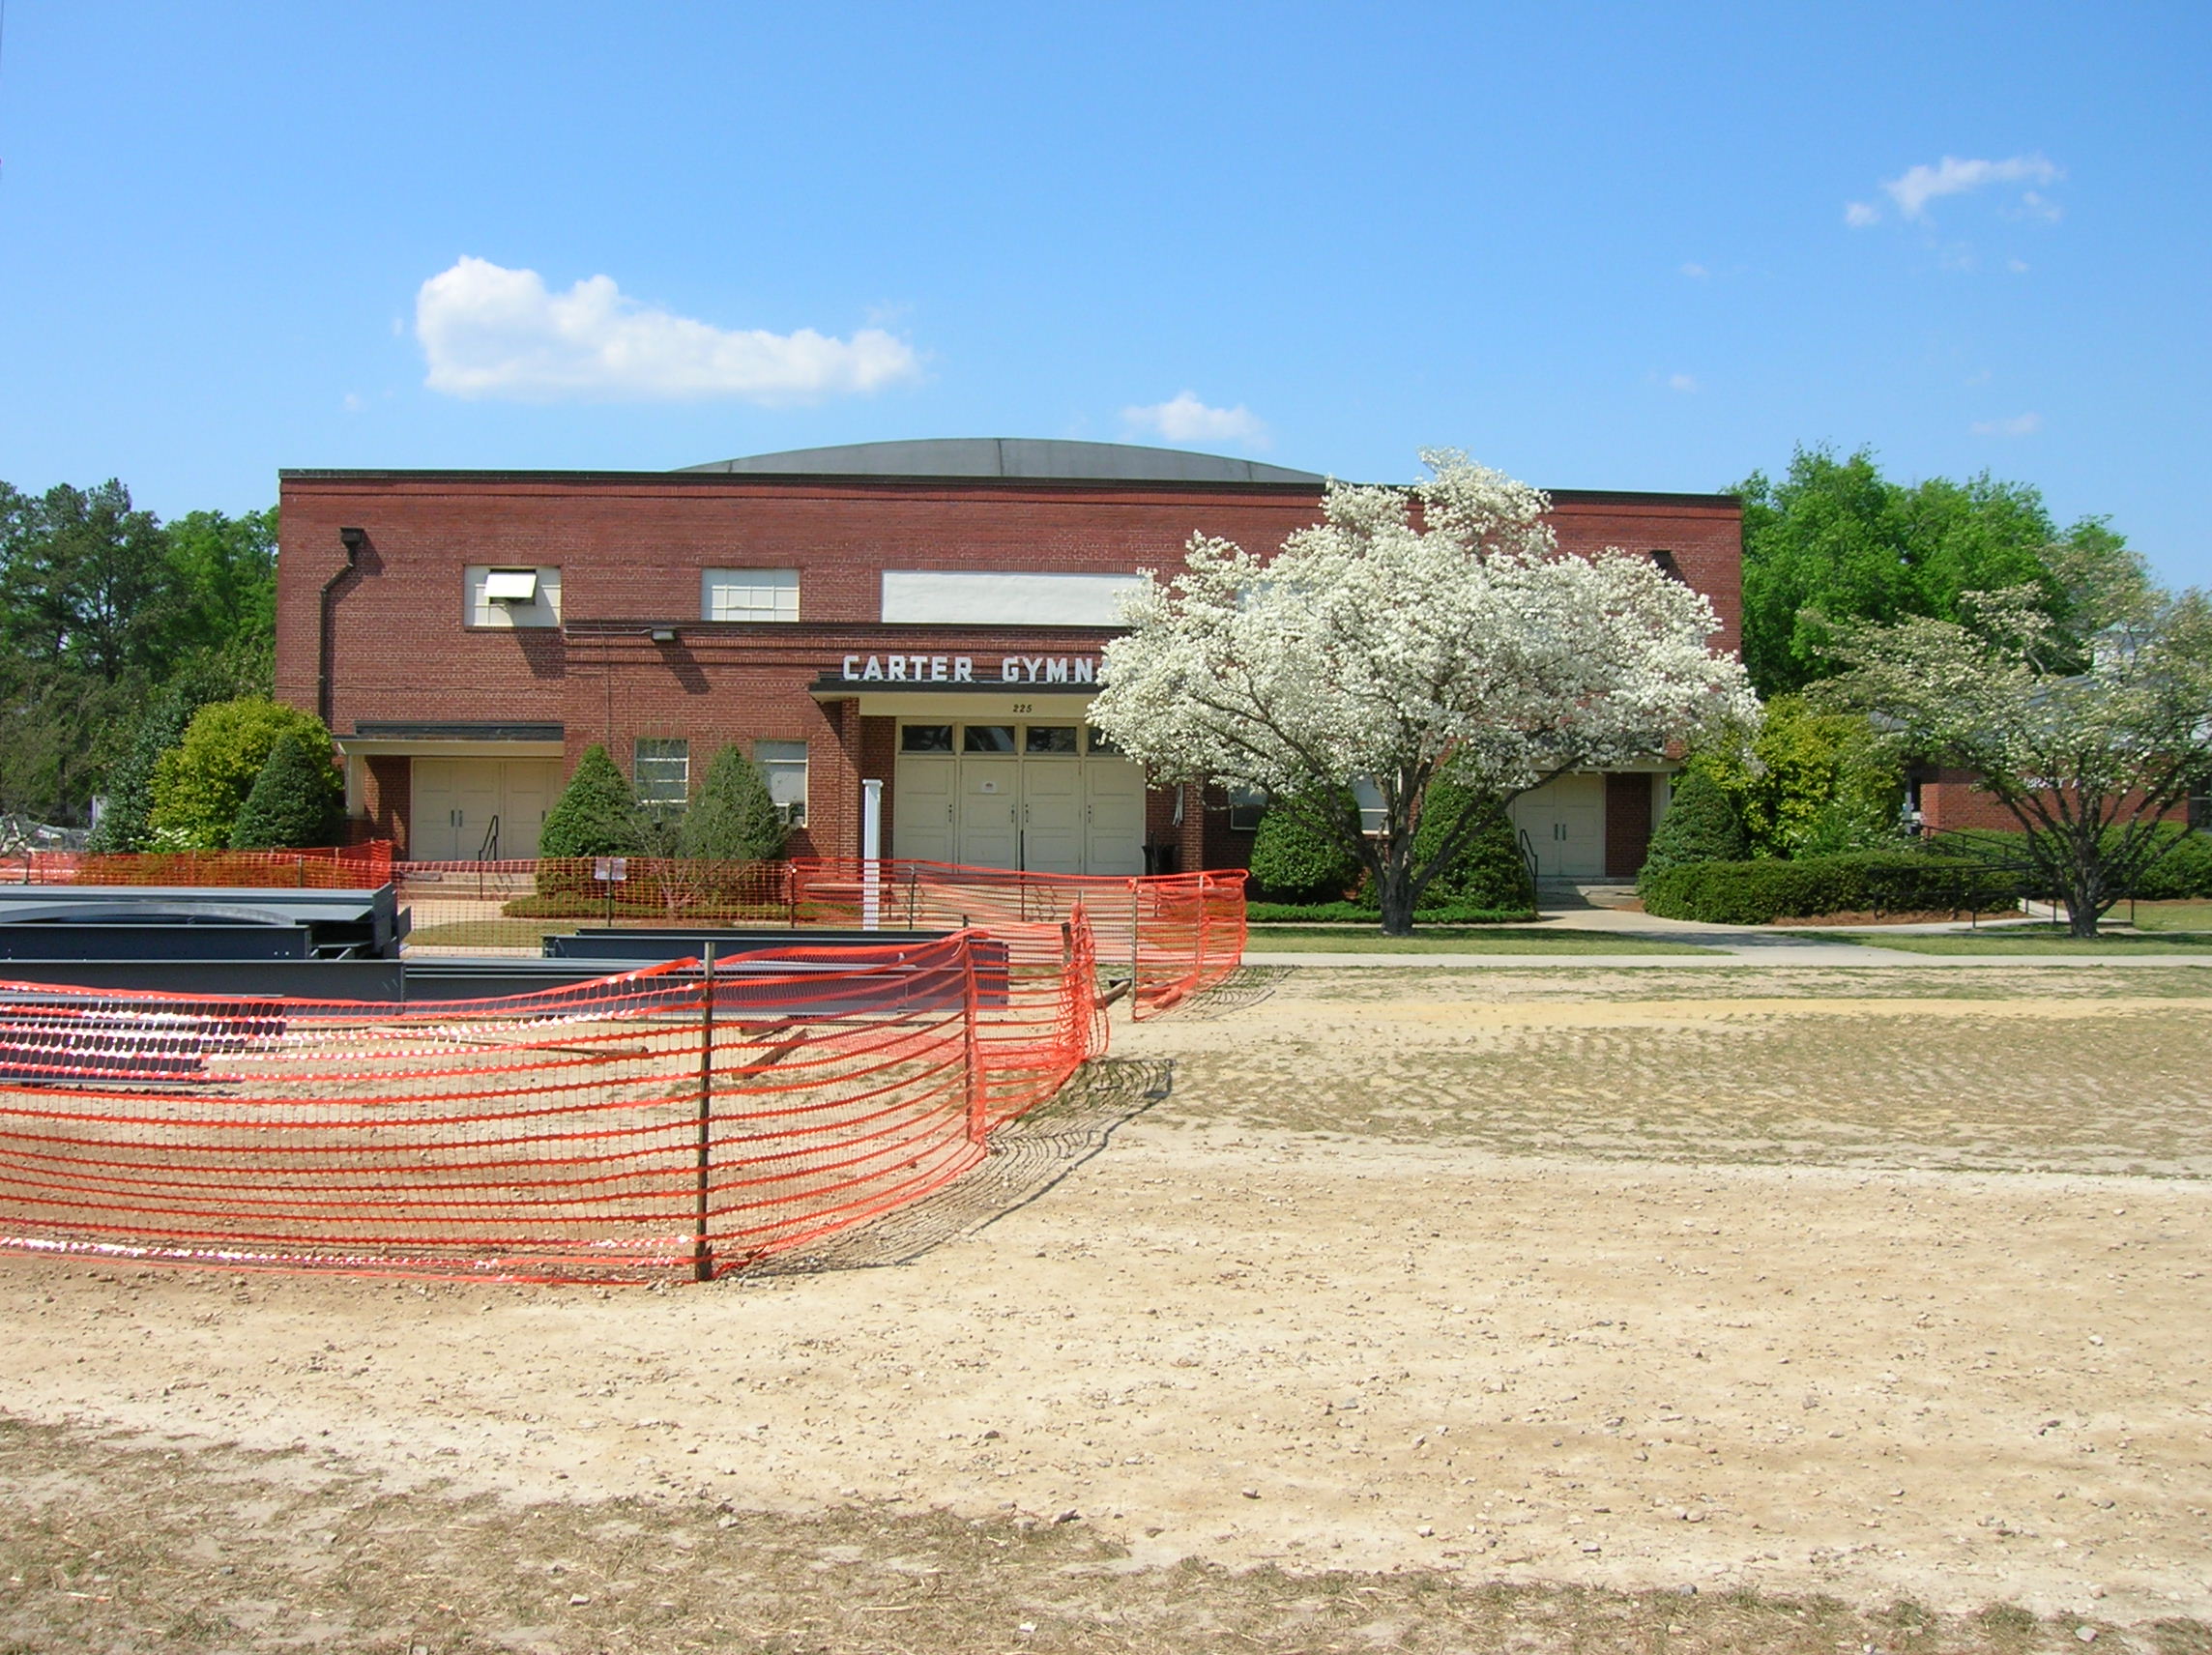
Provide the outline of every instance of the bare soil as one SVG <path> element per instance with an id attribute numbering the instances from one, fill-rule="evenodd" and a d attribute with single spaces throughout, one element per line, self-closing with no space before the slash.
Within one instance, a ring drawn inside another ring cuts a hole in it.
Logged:
<path id="1" fill-rule="evenodd" d="M 0 1649 L 374 1649 L 2052 1648 L 2212 1649 L 2211 1039 L 2198 974 L 2025 967 L 1986 973 L 1253 971 L 1182 1015 L 1115 1030 L 1118 1057 L 1006 1139 L 988 1169 L 933 1203 L 764 1277 L 666 1291 L 530 1289 L 218 1274 L 0 1257 Z"/>

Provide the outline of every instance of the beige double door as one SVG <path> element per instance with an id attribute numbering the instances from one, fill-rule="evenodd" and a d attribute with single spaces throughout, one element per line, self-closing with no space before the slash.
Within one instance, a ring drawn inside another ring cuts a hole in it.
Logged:
<path id="1" fill-rule="evenodd" d="M 1605 874 L 1605 776 L 1599 772 L 1562 775 L 1516 798 L 1508 808 L 1509 818 L 1534 850 L 1539 877 L 1550 879 L 1597 879 Z"/>
<path id="2" fill-rule="evenodd" d="M 1140 767 L 1113 755 L 900 754 L 893 793 L 893 855 L 900 857 L 1051 873 L 1126 876 L 1143 873 L 1145 782 Z"/>
<path id="3" fill-rule="evenodd" d="M 558 760 L 488 760 L 419 758 L 412 760 L 408 857 L 415 860 L 527 859 L 538 856 L 539 832 L 546 815 L 562 790 L 562 763 Z"/>

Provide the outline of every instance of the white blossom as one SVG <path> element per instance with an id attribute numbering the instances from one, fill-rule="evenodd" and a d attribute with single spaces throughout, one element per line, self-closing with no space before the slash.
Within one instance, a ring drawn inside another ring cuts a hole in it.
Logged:
<path id="1" fill-rule="evenodd" d="M 1409 489 L 1330 484 L 1322 522 L 1293 534 L 1271 559 L 1204 535 L 1192 537 L 1182 569 L 1134 595 L 1125 611 L 1130 632 L 1109 645 L 1092 720 L 1157 775 L 1248 787 L 1321 813 L 1378 877 L 1388 927 L 1398 898 L 1409 905 L 1459 849 L 1414 868 L 1411 849 L 1429 783 L 1448 758 L 1457 776 L 1502 801 L 1559 773 L 1649 759 L 1718 722 L 1757 717 L 1739 662 L 1707 647 L 1719 624 L 1708 600 L 1639 555 L 1612 550 L 1590 559 L 1560 553 L 1545 518 L 1550 503 L 1540 492 L 1452 451 L 1423 452 L 1432 476 Z M 1382 798 L 1382 830 L 1365 834 L 1325 798 L 1358 779 L 1371 779 Z"/>

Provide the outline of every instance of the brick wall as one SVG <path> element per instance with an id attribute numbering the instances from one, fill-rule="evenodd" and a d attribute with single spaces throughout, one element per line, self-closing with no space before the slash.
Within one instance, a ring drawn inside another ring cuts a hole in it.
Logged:
<path id="1" fill-rule="evenodd" d="M 698 775 L 723 741 L 805 740 L 810 753 L 809 826 L 792 839 L 795 854 L 857 853 L 860 775 L 892 776 L 888 720 L 858 719 L 851 703 L 817 704 L 808 687 L 846 653 L 969 653 L 987 676 L 1013 637 L 1031 653 L 1095 654 L 1111 633 L 1093 628 L 912 628 L 880 624 L 880 571 L 905 567 L 1112 572 L 1175 566 L 1191 533 L 1218 534 L 1264 552 L 1319 515 L 1319 492 L 1300 486 L 760 479 L 742 475 L 288 473 L 282 478 L 276 693 L 302 708 L 318 706 L 321 588 L 347 568 L 340 528 L 366 531 L 357 568 L 331 596 L 331 724 L 342 735 L 364 721 L 561 723 L 570 767 L 590 743 L 602 741 L 626 771 L 639 736 L 689 739 Z M 1734 648 L 1740 618 L 1739 514 L 1733 503 L 1705 496 L 1556 495 L 1555 529 L 1569 551 L 1669 549 L 1686 577 L 1710 597 L 1725 625 L 1716 645 Z M 469 628 L 461 572 L 468 564 L 556 566 L 564 571 L 562 629 Z M 700 569 L 711 566 L 798 567 L 801 622 L 772 626 L 700 622 Z M 1234 864 L 1246 848 L 1216 806 L 1189 808 L 1179 833 L 1170 821 L 1173 795 L 1156 793 L 1147 808 L 1150 842 L 1180 838 L 1183 867 Z M 364 799 L 371 819 L 400 828 L 405 813 L 401 760 L 373 773 Z M 655 624 L 680 627 L 676 642 L 655 645 L 645 633 Z"/>

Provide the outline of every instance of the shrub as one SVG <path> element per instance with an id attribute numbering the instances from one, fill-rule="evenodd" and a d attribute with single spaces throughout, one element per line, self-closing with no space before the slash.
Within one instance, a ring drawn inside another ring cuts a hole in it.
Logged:
<path id="1" fill-rule="evenodd" d="M 1681 773 L 1674 786 L 1670 807 L 1653 833 L 1637 884 L 1641 892 L 1656 875 L 1677 868 L 1714 862 L 1737 862 L 1749 854 L 1746 836 L 1732 801 L 1719 785 L 1700 770 Z"/>
<path id="2" fill-rule="evenodd" d="M 1973 860 L 1903 850 L 1835 857 L 1691 863 L 1647 873 L 1642 886 L 1645 911 L 1664 917 L 1733 924 L 1763 924 L 1787 916 L 1814 916 L 1841 913 L 1990 912 L 2011 907 L 2022 893 L 2018 875 Z"/>
<path id="3" fill-rule="evenodd" d="M 686 858 L 762 860 L 781 856 L 788 828 L 772 801 L 760 769 L 734 744 L 722 746 L 711 763 L 698 795 L 691 802 L 677 832 L 677 854 Z"/>
<path id="4" fill-rule="evenodd" d="M 327 747 L 312 751 L 298 734 L 288 732 L 277 740 L 237 816 L 229 840 L 233 850 L 264 850 L 326 845 L 335 842 L 343 795 L 342 784 Z"/>
<path id="5" fill-rule="evenodd" d="M 2166 848 L 2137 881 L 2134 891 L 2122 894 L 2148 901 L 2212 897 L 2212 833 L 2186 832 L 2180 823 L 2158 824 L 2153 832 Z M 2016 830 L 1974 830 L 1942 834 L 1936 844 L 1939 852 L 2011 870 L 2026 884 L 2036 883 L 2024 852 L 2025 833 Z M 2052 894 L 2037 889 L 2037 896 Z"/>
<path id="6" fill-rule="evenodd" d="M 1864 713 L 1815 710 L 1802 696 L 1785 694 L 1768 703 L 1757 733 L 1738 749 L 1701 751 L 1688 767 L 1707 776 L 1730 798 L 1748 842 L 1744 855 L 1762 857 L 1829 855 L 1899 847 L 1900 818 L 1905 790 L 1904 765 L 1896 747 L 1882 740 Z"/>
<path id="7" fill-rule="evenodd" d="M 649 846 L 649 837 L 630 784 L 615 765 L 604 746 L 595 743 L 586 751 L 562 795 L 547 814 L 540 831 L 539 854 L 544 859 L 645 855 Z"/>
<path id="8" fill-rule="evenodd" d="M 330 753 L 333 739 L 317 716 L 260 695 L 209 704 L 194 713 L 180 744 L 161 754 L 154 767 L 148 821 L 159 848 L 216 850 L 227 848 L 241 811 L 279 740 L 295 735 L 309 753 Z M 333 808 L 337 803 L 333 770 Z"/>
<path id="9" fill-rule="evenodd" d="M 1246 917 L 1252 923 L 1295 923 L 1358 922 L 1373 926 L 1380 918 L 1380 908 L 1371 902 L 1341 900 L 1308 904 L 1259 902 L 1247 903 Z M 1523 923 L 1537 917 L 1533 905 L 1502 911 L 1460 903 L 1436 907 L 1423 907 L 1416 911 L 1417 921 L 1436 924 Z"/>
<path id="10" fill-rule="evenodd" d="M 1269 808 L 1262 819 L 1254 839 L 1249 866 L 1252 879 L 1266 899 L 1289 902 L 1324 902 L 1342 897 L 1359 877 L 1360 865 L 1351 854 L 1285 809 Z"/>
<path id="11" fill-rule="evenodd" d="M 1427 886 L 1415 912 L 1425 915 L 1432 909 L 1454 908 L 1524 915 L 1532 914 L 1535 902 L 1534 886 L 1514 828 L 1502 805 L 1493 798 L 1478 805 L 1479 820 L 1456 862 Z M 1446 773 L 1431 785 L 1413 843 L 1416 867 L 1432 856 L 1446 830 L 1470 801 L 1470 792 Z"/>

